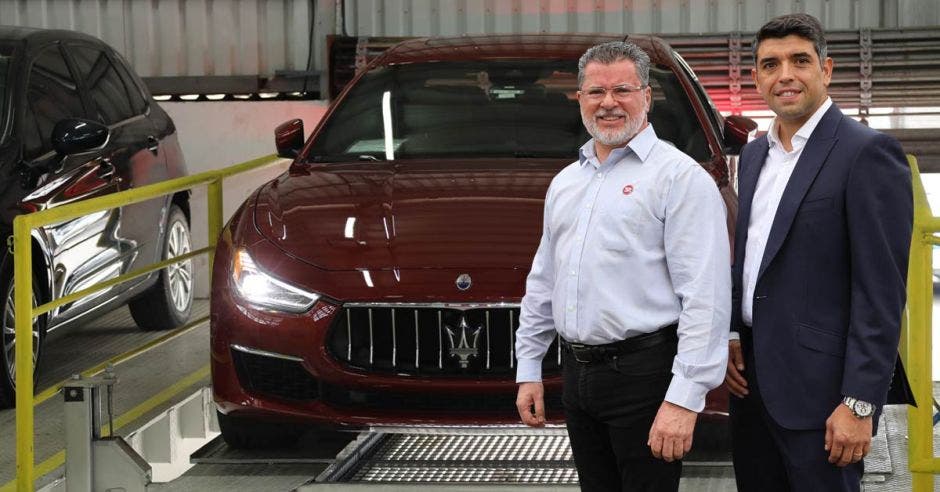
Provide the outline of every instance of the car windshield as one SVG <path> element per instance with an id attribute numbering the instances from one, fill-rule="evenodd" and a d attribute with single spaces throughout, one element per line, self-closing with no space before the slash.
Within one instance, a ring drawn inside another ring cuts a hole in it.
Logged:
<path id="1" fill-rule="evenodd" d="M 0 45 L 0 139 L 5 135 L 6 126 L 8 118 L 7 117 L 9 92 L 13 89 L 10 85 L 12 81 L 9 75 L 10 66 L 12 65 L 12 59 L 13 49 Z"/>
<path id="2" fill-rule="evenodd" d="M 577 98 L 577 69 L 575 60 L 508 60 L 471 62 L 442 62 L 394 65 L 373 69 L 356 84 L 331 116 L 318 136 L 305 160 L 315 162 L 388 160 L 416 158 L 537 157 L 576 158 L 578 148 L 590 138 L 582 125 Z M 699 161 L 707 161 L 710 157 L 705 135 L 681 83 L 668 67 L 652 67 L 650 77 L 654 101 L 649 117 L 659 137 L 672 143 Z"/>

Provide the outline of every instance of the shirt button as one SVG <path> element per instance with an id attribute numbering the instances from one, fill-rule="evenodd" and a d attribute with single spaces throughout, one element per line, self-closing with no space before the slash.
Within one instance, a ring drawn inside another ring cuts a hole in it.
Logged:
<path id="1" fill-rule="evenodd" d="M 596 175 L 597 179 L 602 179 L 603 177 L 603 173 L 597 173 Z"/>
<path id="2" fill-rule="evenodd" d="M 570 273 L 570 275 L 574 276 L 575 274 L 576 276 L 576 272 L 575 270 L 571 270 Z"/>
<path id="3" fill-rule="evenodd" d="M 569 306 L 568 309 L 569 312 L 573 312 L 575 311 L 575 307 L 573 306 Z"/>

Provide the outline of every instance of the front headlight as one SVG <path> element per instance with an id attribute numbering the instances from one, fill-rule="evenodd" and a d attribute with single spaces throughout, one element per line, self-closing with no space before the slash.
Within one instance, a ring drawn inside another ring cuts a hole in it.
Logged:
<path id="1" fill-rule="evenodd" d="M 288 284 L 269 275 L 259 268 L 245 249 L 237 249 L 233 259 L 233 279 L 238 295 L 247 302 L 263 308 L 294 313 L 302 313 L 308 311 L 319 298 L 319 294 L 309 292 Z"/>

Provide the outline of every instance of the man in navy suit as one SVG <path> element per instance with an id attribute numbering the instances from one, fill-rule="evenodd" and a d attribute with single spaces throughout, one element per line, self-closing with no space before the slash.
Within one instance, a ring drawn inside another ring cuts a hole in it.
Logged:
<path id="1" fill-rule="evenodd" d="M 758 90 L 776 116 L 767 135 L 748 144 L 740 154 L 739 209 L 734 247 L 732 333 L 726 382 L 732 395 L 730 404 L 734 466 L 740 491 L 858 491 L 864 464 L 896 363 L 913 217 L 911 174 L 898 141 L 846 117 L 826 94 L 833 68 L 819 20 L 803 13 L 776 17 L 761 28 L 754 41 L 755 68 L 751 71 Z"/>

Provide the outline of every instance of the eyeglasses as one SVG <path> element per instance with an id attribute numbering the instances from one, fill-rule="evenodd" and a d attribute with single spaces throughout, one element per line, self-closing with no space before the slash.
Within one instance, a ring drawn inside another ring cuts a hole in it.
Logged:
<path id="1" fill-rule="evenodd" d="M 619 101 L 623 101 L 628 100 L 633 93 L 639 92 L 646 88 L 646 85 L 640 86 L 635 86 L 627 84 L 621 84 L 608 89 L 601 87 L 592 87 L 585 90 L 579 90 L 578 94 L 583 96 L 592 101 L 601 101 L 605 98 L 607 93 L 610 92 L 614 100 Z"/>

